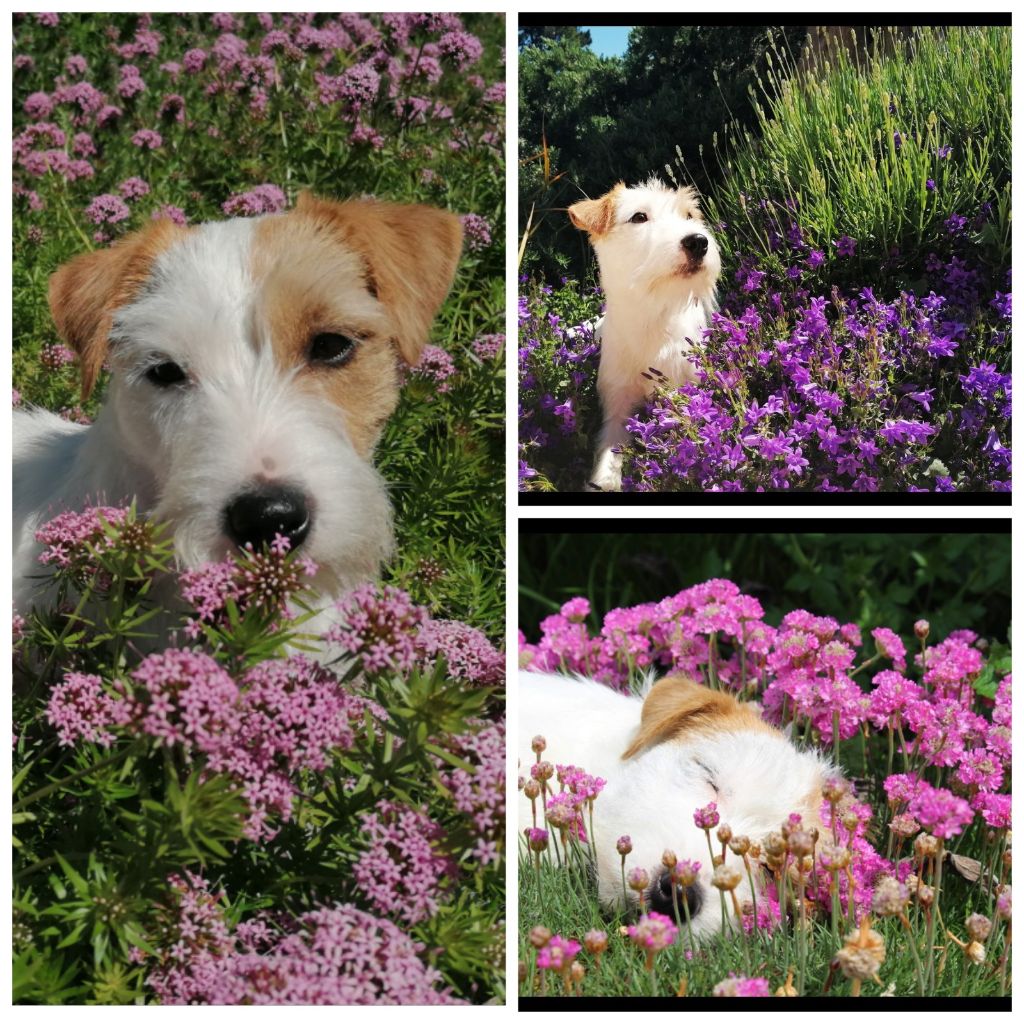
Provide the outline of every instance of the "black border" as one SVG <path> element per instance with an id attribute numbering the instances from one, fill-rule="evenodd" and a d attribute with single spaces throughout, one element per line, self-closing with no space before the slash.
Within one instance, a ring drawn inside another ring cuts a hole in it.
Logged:
<path id="1" fill-rule="evenodd" d="M 909 516 L 904 518 L 844 518 L 840 517 L 787 519 L 777 518 L 758 519 L 744 517 L 707 519 L 694 517 L 680 518 L 586 518 L 582 519 L 523 517 L 518 519 L 518 534 L 586 534 L 715 533 L 892 533 L 896 534 L 945 533 L 1005 534 L 1012 532 L 1012 521 L 1009 517 L 979 518 L 960 517 L 951 519 L 937 517 L 924 519 Z"/>
<path id="2" fill-rule="evenodd" d="M 956 1012 L 1011 1011 L 1011 997 L 920 997 L 916 996 L 892 997 L 806 996 L 795 1000 L 772 998 L 746 998 L 733 1005 L 733 1013 L 822 1011 L 832 1013 L 880 1011 L 949 1010 Z M 715 997 L 518 997 L 518 1012 L 628 1011 L 675 1011 L 682 1013 L 704 1010 L 726 1015 L 731 1003 Z"/>
<path id="3" fill-rule="evenodd" d="M 1013 20 L 1010 12 L 977 12 L 955 11 L 947 13 L 934 11 L 872 12 L 836 12 L 828 11 L 778 12 L 769 10 L 755 13 L 748 12 L 696 11 L 687 9 L 676 12 L 651 12 L 607 13 L 520 11 L 518 17 L 518 27 L 551 25 L 556 26 L 581 26 L 585 24 L 598 26 L 675 25 L 709 25 L 713 26 L 750 25 L 784 25 L 788 26 L 815 25 L 848 27 L 951 26 L 1010 26 Z"/>

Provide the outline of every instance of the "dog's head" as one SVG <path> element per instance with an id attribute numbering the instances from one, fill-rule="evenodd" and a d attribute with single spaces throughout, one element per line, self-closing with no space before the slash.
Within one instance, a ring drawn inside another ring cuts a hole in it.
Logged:
<path id="1" fill-rule="evenodd" d="M 676 899 L 688 901 L 695 934 L 710 934 L 722 928 L 719 892 L 709 884 L 713 870 L 705 834 L 694 822 L 694 810 L 715 801 L 722 822 L 756 843 L 774 830 L 793 812 L 801 814 L 805 825 L 822 829 L 819 814 L 822 785 L 830 773 L 827 764 L 812 753 L 798 751 L 750 705 L 677 675 L 656 682 L 645 699 L 640 727 L 622 758 L 621 767 L 595 804 L 595 823 L 600 819 L 601 841 L 598 845 L 599 896 L 607 907 L 623 904 L 620 859 L 613 844 L 617 835 L 631 835 L 633 848 L 626 865 L 644 867 L 652 880 L 644 898 L 648 907 L 673 917 L 672 885 L 662 864 L 664 850 L 672 850 L 678 858 L 699 861 L 701 868 L 697 882 L 684 892 L 677 887 Z M 736 893 L 741 903 L 751 897 L 743 860 L 726 849 L 726 861 L 740 868 L 743 881 Z M 713 829 L 710 837 L 716 854 L 722 851 Z M 628 897 L 635 907 L 637 896 L 631 890 Z M 727 896 L 727 913 L 734 913 Z"/>
<path id="2" fill-rule="evenodd" d="M 570 219 L 577 228 L 587 232 L 598 257 L 604 290 L 609 294 L 635 292 L 691 295 L 702 301 L 712 299 L 721 268 L 720 253 L 713 234 L 702 218 L 696 192 L 692 188 L 670 189 L 655 177 L 642 185 L 628 188 L 621 182 L 599 199 L 578 201 L 568 209 Z"/>
<path id="3" fill-rule="evenodd" d="M 371 465 L 373 448 L 398 399 L 400 361 L 415 364 L 453 278 L 462 244 L 458 217 L 430 207 L 363 200 L 335 203 L 303 196 L 290 213 L 181 228 L 165 220 L 61 267 L 50 280 L 50 307 L 60 334 L 79 353 L 84 393 L 89 394 L 104 363 L 112 369 L 112 385 L 100 420 L 113 435 L 147 494 L 137 496 L 147 511 L 173 525 L 179 557 L 187 565 L 221 558 L 233 545 L 260 544 L 280 532 L 321 565 L 320 590 L 333 594 L 374 573 L 390 545 L 390 509 L 383 482 Z"/>

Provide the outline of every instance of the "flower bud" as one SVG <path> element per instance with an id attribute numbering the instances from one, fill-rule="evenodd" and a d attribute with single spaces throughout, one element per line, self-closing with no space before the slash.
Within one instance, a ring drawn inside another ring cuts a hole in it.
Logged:
<path id="1" fill-rule="evenodd" d="M 550 762 L 544 761 L 540 761 L 531 767 L 531 775 L 536 779 L 542 782 L 546 782 L 547 780 L 551 779 L 554 774 L 554 767 Z"/>
<path id="2" fill-rule="evenodd" d="M 587 951 L 593 955 L 597 955 L 605 951 L 608 945 L 608 938 L 605 932 L 598 930 L 591 930 L 584 935 L 584 945 Z"/>
<path id="3" fill-rule="evenodd" d="M 732 837 L 732 828 L 727 824 L 723 823 L 717 829 L 716 834 L 718 841 L 723 844 L 727 844 Z"/>
<path id="4" fill-rule="evenodd" d="M 901 814 L 895 816 L 889 824 L 889 828 L 895 836 L 901 839 L 913 838 L 920 830 L 920 825 L 910 814 Z"/>
<path id="5" fill-rule="evenodd" d="M 579 961 L 573 961 L 569 969 L 569 974 L 571 981 L 577 985 L 581 983 L 585 975 L 585 969 Z"/>
<path id="6" fill-rule="evenodd" d="M 547 745 L 545 737 L 541 735 L 535 735 L 531 742 L 531 748 L 533 752 L 539 755 L 545 750 Z"/>
<path id="7" fill-rule="evenodd" d="M 742 877 L 741 872 L 736 868 L 730 865 L 722 864 L 716 867 L 713 873 L 711 881 L 711 885 L 723 891 L 733 891 L 739 884 Z"/>
<path id="8" fill-rule="evenodd" d="M 791 853 L 798 857 L 803 857 L 811 854 L 814 846 L 813 840 L 808 832 L 802 829 L 799 829 L 791 832 L 788 838 L 788 847 Z"/>
<path id="9" fill-rule="evenodd" d="M 921 619 L 914 622 L 914 632 L 917 639 L 924 640 L 928 637 L 930 629 L 930 625 L 927 620 Z"/>
<path id="10" fill-rule="evenodd" d="M 676 855 L 672 850 L 666 849 L 663 853 L 661 861 L 664 867 L 671 870 L 676 865 L 677 861 Z"/>
<path id="11" fill-rule="evenodd" d="M 530 930 L 528 938 L 531 945 L 538 949 L 540 949 L 547 945 L 552 936 L 552 932 L 546 927 L 542 925 L 537 925 Z"/>
<path id="12" fill-rule="evenodd" d="M 845 779 L 839 776 L 835 776 L 826 780 L 822 789 L 822 795 L 830 804 L 835 805 L 845 796 L 849 789 L 849 784 Z"/>
<path id="13" fill-rule="evenodd" d="M 647 887 L 650 881 L 648 872 L 642 867 L 633 867 L 627 875 L 627 883 L 629 887 L 635 891 L 640 892 L 644 891 Z"/>
<path id="14" fill-rule="evenodd" d="M 916 856 L 920 859 L 933 857 L 938 853 L 939 847 L 939 841 L 933 836 L 927 833 L 923 833 L 914 840 L 914 848 Z"/>
<path id="15" fill-rule="evenodd" d="M 523 790 L 524 795 L 532 801 L 534 801 L 540 796 L 541 790 L 539 782 L 535 779 L 531 778 L 524 783 Z"/>
<path id="16" fill-rule="evenodd" d="M 749 838 L 743 834 L 732 838 L 729 842 L 729 849 L 735 854 L 739 856 L 744 856 L 750 850 L 751 846 Z"/>
<path id="17" fill-rule="evenodd" d="M 621 857 L 627 856 L 632 850 L 632 846 L 631 839 L 627 834 L 619 838 L 616 843 L 616 848 Z"/>
<path id="18" fill-rule="evenodd" d="M 973 913 L 966 918 L 966 930 L 970 938 L 977 942 L 984 943 L 987 939 L 991 931 L 992 923 L 988 917 L 979 913 Z"/>
<path id="19" fill-rule="evenodd" d="M 985 948 L 979 941 L 972 941 L 965 947 L 964 952 L 966 958 L 973 963 L 979 965 L 985 962 L 986 955 Z"/>

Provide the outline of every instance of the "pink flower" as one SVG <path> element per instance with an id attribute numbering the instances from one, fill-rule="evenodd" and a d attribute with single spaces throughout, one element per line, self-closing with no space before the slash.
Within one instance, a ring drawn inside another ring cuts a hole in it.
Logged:
<path id="1" fill-rule="evenodd" d="M 251 216 L 279 212 L 284 209 L 287 204 L 287 199 L 284 192 L 276 185 L 267 183 L 255 187 L 247 192 L 239 193 L 232 196 L 221 205 L 224 213 L 234 216 Z"/>
<path id="2" fill-rule="evenodd" d="M 892 660 L 896 668 L 901 672 L 905 668 L 906 660 L 906 650 L 901 639 L 891 629 L 880 627 L 872 630 L 872 635 L 875 640 L 878 653 Z"/>
<path id="3" fill-rule="evenodd" d="M 710 803 L 704 807 L 696 809 L 693 816 L 695 825 L 700 828 L 706 831 L 719 825 L 720 818 L 715 801 Z"/>
<path id="4" fill-rule="evenodd" d="M 489 246 L 492 240 L 490 226 L 486 219 L 476 214 L 471 213 L 460 216 L 462 224 L 467 248 L 472 252 L 479 251 Z"/>
<path id="5" fill-rule="evenodd" d="M 147 182 L 143 179 L 136 176 L 124 180 L 118 186 L 118 191 L 129 201 L 137 200 L 150 193 L 150 188 Z"/>
<path id="6" fill-rule="evenodd" d="M 945 789 L 935 788 L 921 781 L 908 809 L 909 813 L 920 822 L 923 828 L 939 838 L 948 839 L 960 833 L 973 819 L 974 813 L 968 803 Z"/>
<path id="7" fill-rule="evenodd" d="M 107 748 L 114 742 L 115 736 L 110 730 L 111 726 L 124 724 L 129 715 L 129 706 L 124 699 L 107 693 L 99 676 L 80 673 L 68 673 L 62 682 L 53 688 L 47 707 L 47 721 L 57 729 L 60 745 L 68 746 L 80 741 L 95 742 Z"/>
<path id="8" fill-rule="evenodd" d="M 678 927 L 665 915 L 653 911 L 640 919 L 639 923 L 628 928 L 628 935 L 635 944 L 646 951 L 657 952 L 673 945 L 678 935 Z"/>
<path id="9" fill-rule="evenodd" d="M 427 620 L 427 610 L 415 605 L 405 592 L 389 586 L 378 589 L 373 584 L 363 584 L 336 605 L 343 621 L 326 632 L 325 638 L 328 642 L 360 657 L 365 671 L 407 671 L 415 665 L 418 654 L 417 641 L 421 628 Z"/>
<path id="10" fill-rule="evenodd" d="M 446 351 L 434 345 L 425 345 L 419 359 L 409 372 L 411 376 L 434 382 L 437 386 L 436 391 L 442 393 L 449 391 L 451 386 L 450 379 L 457 374 L 453 357 Z"/>
<path id="11" fill-rule="evenodd" d="M 439 850 L 447 834 L 422 811 L 389 801 L 379 801 L 372 812 L 361 813 L 359 830 L 368 846 L 353 865 L 353 878 L 374 909 L 385 915 L 392 915 L 413 926 L 436 914 L 444 880 L 457 874 L 456 864 Z"/>
<path id="12" fill-rule="evenodd" d="M 131 212 L 125 201 L 118 196 L 107 193 L 95 197 L 86 208 L 85 215 L 95 224 L 116 223 L 130 218 Z"/>
<path id="13" fill-rule="evenodd" d="M 163 143 L 162 137 L 158 132 L 148 129 L 143 129 L 136 132 L 131 138 L 132 144 L 138 147 L 153 150 L 159 149 Z"/>
<path id="14" fill-rule="evenodd" d="M 555 934 L 545 946 L 538 950 L 536 963 L 538 968 L 542 970 L 553 970 L 557 972 L 561 972 L 569 967 L 581 947 L 579 943 Z"/>

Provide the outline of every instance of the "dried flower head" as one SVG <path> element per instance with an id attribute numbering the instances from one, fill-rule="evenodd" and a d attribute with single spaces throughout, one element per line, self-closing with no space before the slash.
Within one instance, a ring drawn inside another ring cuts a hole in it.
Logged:
<path id="1" fill-rule="evenodd" d="M 992 927 L 992 923 L 991 919 L 984 915 L 979 913 L 973 913 L 966 918 L 966 930 L 969 938 L 977 942 L 984 943 L 990 935 Z"/>
<path id="2" fill-rule="evenodd" d="M 531 748 L 533 752 L 539 755 L 545 750 L 547 745 L 545 737 L 538 735 L 533 737 L 531 744 Z"/>
<path id="3" fill-rule="evenodd" d="M 740 870 L 728 864 L 723 864 L 716 867 L 713 873 L 711 881 L 711 885 L 723 891 L 732 891 L 738 886 L 742 878 Z"/>
<path id="4" fill-rule="evenodd" d="M 791 853 L 798 857 L 803 857 L 808 856 L 812 853 L 814 846 L 814 842 L 809 832 L 803 829 L 799 829 L 791 832 L 788 838 L 788 847 Z"/>
<path id="5" fill-rule="evenodd" d="M 719 842 L 727 845 L 732 837 L 732 829 L 728 824 L 722 823 L 716 831 L 716 835 Z"/>
<path id="6" fill-rule="evenodd" d="M 739 856 L 744 856 L 750 850 L 751 846 L 749 838 L 743 834 L 732 838 L 729 842 L 729 849 L 735 854 Z"/>
<path id="7" fill-rule="evenodd" d="M 608 943 L 608 936 L 604 931 L 598 930 L 590 930 L 584 936 L 584 946 L 589 953 L 596 956 L 602 953 L 607 949 Z"/>
<path id="8" fill-rule="evenodd" d="M 877 882 L 872 897 L 872 911 L 881 917 L 896 916 L 902 913 L 909 899 L 908 889 L 892 876 L 884 876 Z"/>
<path id="9" fill-rule="evenodd" d="M 676 855 L 672 850 L 666 849 L 663 853 L 661 861 L 666 868 L 671 870 L 677 864 L 677 859 Z"/>
<path id="10" fill-rule="evenodd" d="M 544 948 L 552 938 L 552 932 L 546 927 L 542 925 L 537 925 L 530 930 L 528 938 L 531 945 L 538 949 Z"/>

